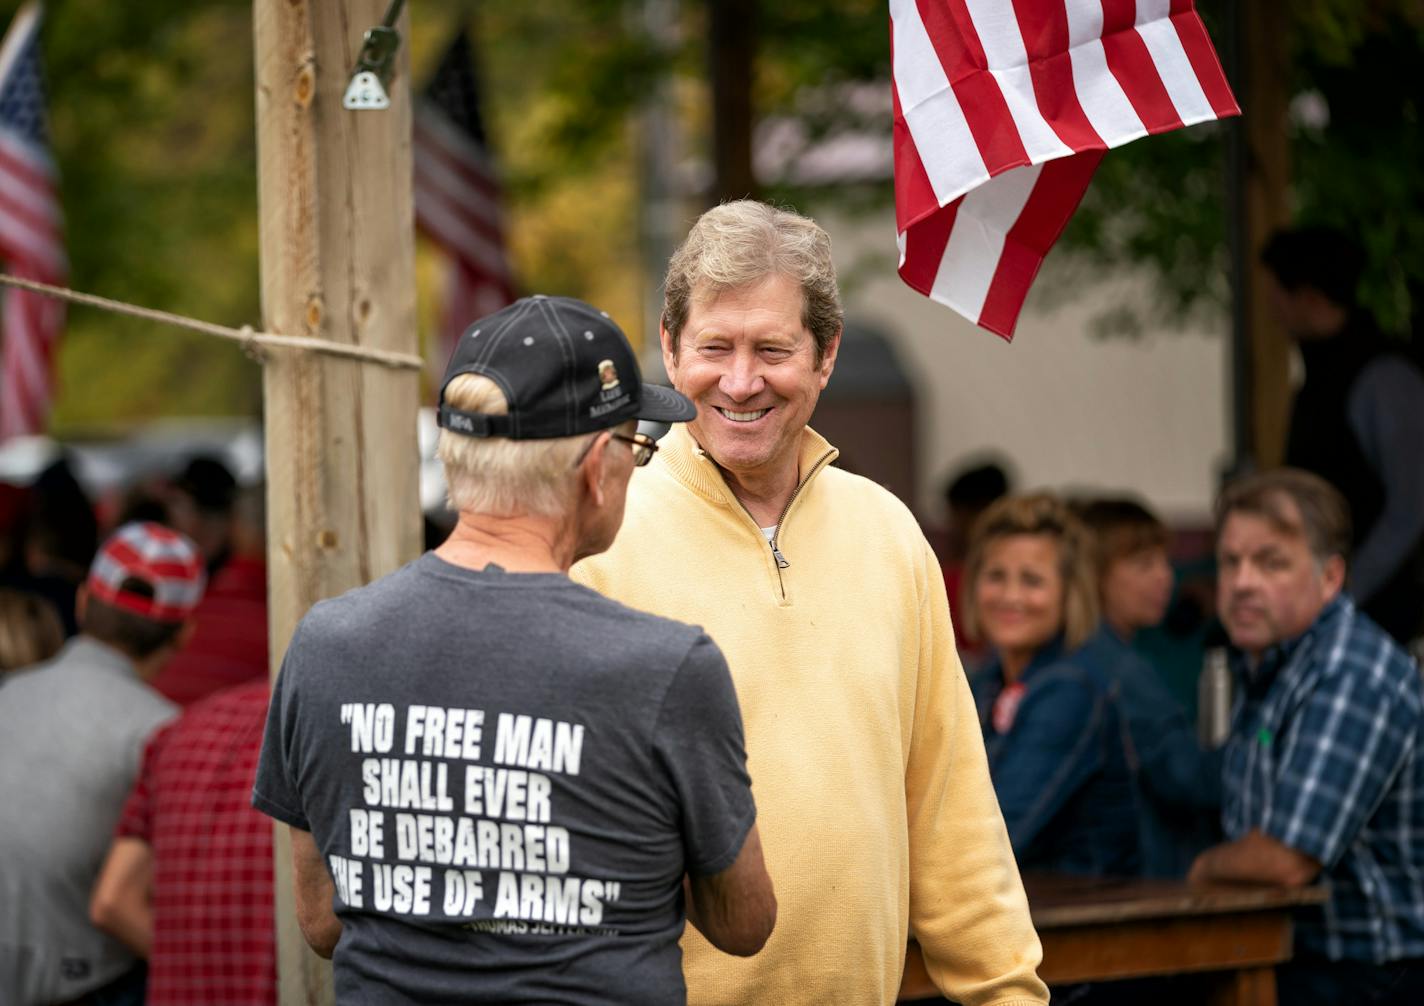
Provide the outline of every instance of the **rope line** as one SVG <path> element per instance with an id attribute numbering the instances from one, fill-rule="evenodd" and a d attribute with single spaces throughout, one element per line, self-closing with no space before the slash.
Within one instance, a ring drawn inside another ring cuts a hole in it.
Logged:
<path id="1" fill-rule="evenodd" d="M 167 312 L 144 307 L 0 273 L 0 285 L 18 288 L 55 298 L 239 342 L 250 357 L 261 363 L 264 347 L 295 349 L 372 362 L 395 368 L 423 370 L 426 363 L 417 355 L 347 344 L 303 336 L 292 336 L 256 331 L 250 325 L 236 329 Z"/>

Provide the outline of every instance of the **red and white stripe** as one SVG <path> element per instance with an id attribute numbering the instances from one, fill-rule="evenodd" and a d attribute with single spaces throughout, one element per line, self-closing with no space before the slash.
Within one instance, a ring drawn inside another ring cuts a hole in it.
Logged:
<path id="1" fill-rule="evenodd" d="M 894 113 L 895 183 L 900 276 L 909 285 L 1008 340 L 1038 267 L 1080 201 L 1105 150 L 1141 137 L 1240 113 L 1191 0 L 890 0 Z"/>
<path id="2" fill-rule="evenodd" d="M 514 300 L 512 274 L 506 251 L 501 187 L 484 149 L 428 101 L 420 101 L 414 119 L 414 201 L 418 226 L 450 256 L 450 270 L 442 318 L 440 348 L 433 355 L 432 366 L 439 374 L 465 327 L 474 319 L 498 310 Z"/>
<path id="3" fill-rule="evenodd" d="M 62 219 L 56 186 L 56 172 L 47 150 L 0 121 L 0 257 L 7 272 L 19 277 L 57 285 L 66 282 L 68 267 L 62 241 Z M 35 434 L 44 431 L 53 394 L 53 361 L 65 316 L 64 303 L 25 290 L 7 289 L 0 315 L 4 343 L 0 348 L 0 440 L 19 435 Z M 17 57 L 39 28 L 40 12 L 37 5 L 27 5 L 17 14 L 0 49 L 0 86 L 8 86 L 17 70 Z"/>

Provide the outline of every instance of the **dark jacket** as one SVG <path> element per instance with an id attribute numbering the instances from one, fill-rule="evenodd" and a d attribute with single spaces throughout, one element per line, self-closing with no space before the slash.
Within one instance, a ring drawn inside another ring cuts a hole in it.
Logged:
<path id="1" fill-rule="evenodd" d="M 1096 664 L 1104 668 L 1115 685 L 1124 731 L 1124 746 L 1138 801 L 1143 875 L 1161 877 L 1184 877 L 1197 853 L 1220 840 L 1222 750 L 1203 750 L 1182 708 L 1147 661 L 1104 625 L 1088 646 Z"/>
<path id="2" fill-rule="evenodd" d="M 1101 664 L 1101 653 L 1089 644 L 1065 654 L 1060 640 L 1041 649 L 1020 679 L 1025 689 L 1012 722 L 1002 734 L 993 726 L 992 707 L 1006 685 L 996 657 L 971 682 L 984 735 L 991 775 L 1020 869 L 1089 875 L 1132 875 L 1139 871 L 1138 816 L 1124 748 L 1114 685 Z"/>

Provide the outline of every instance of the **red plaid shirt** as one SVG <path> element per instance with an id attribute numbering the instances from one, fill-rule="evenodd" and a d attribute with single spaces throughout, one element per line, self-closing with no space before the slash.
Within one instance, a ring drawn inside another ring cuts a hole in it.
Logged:
<path id="1" fill-rule="evenodd" d="M 154 925 L 146 1002 L 151 1006 L 192 1006 L 196 1004 L 276 1004 L 272 822 L 249 806 L 268 702 L 268 683 L 264 680 L 228 689 L 198 704 L 150 739 L 138 779 L 126 803 L 116 835 L 141 839 L 153 849 L 152 897 Z"/>

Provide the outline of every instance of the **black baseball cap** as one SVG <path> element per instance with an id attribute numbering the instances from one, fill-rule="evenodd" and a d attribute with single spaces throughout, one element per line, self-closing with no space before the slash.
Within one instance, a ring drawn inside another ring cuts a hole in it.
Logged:
<path id="1" fill-rule="evenodd" d="M 469 436 L 541 439 L 575 436 L 607 429 L 633 419 L 664 423 L 688 421 L 696 416 L 696 405 L 672 388 L 643 383 L 632 348 L 623 332 L 606 313 L 574 298 L 533 295 L 473 323 L 463 333 L 448 364 L 441 385 L 438 419 L 440 427 Z M 454 377 L 466 373 L 485 376 L 502 388 L 508 402 L 508 415 L 472 413 L 453 408 L 444 402 L 445 389 Z"/>

